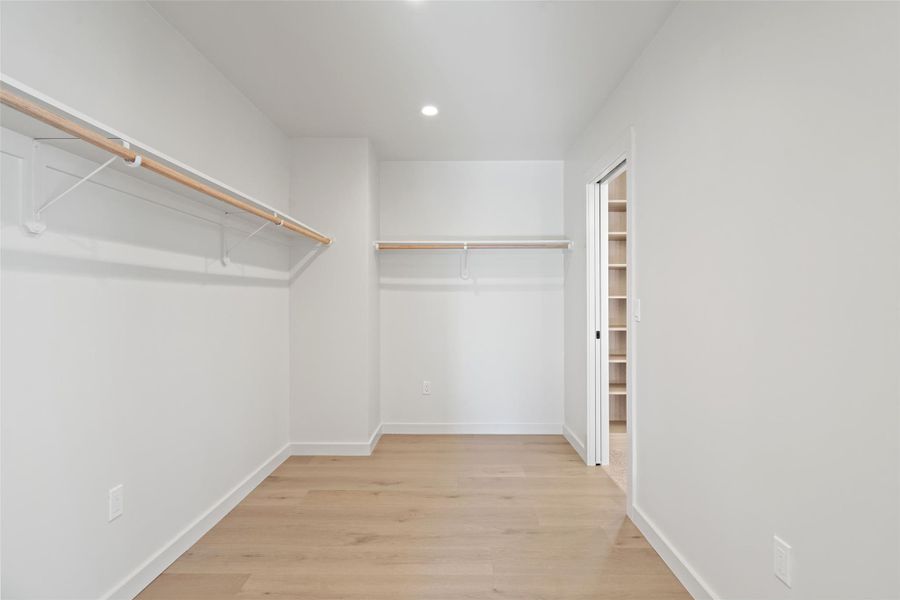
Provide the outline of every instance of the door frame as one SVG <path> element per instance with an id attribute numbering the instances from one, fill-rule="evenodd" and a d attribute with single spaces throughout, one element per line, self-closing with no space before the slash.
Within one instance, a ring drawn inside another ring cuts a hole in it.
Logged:
<path id="1" fill-rule="evenodd" d="M 608 390 L 602 387 L 608 379 L 608 374 L 597 370 L 604 351 L 608 352 L 608 339 L 596 340 L 596 331 L 604 331 L 602 317 L 608 313 L 607 303 L 601 295 L 601 283 L 607 278 L 601 277 L 600 269 L 606 262 L 607 250 L 601 242 L 606 239 L 601 233 L 601 227 L 607 220 L 605 201 L 601 196 L 601 181 L 625 164 L 628 195 L 626 253 L 628 266 L 626 312 L 629 328 L 628 343 L 626 351 L 626 373 L 628 389 L 627 417 L 629 436 L 628 501 L 634 497 L 635 486 L 638 427 L 635 408 L 638 402 L 637 367 L 636 361 L 637 333 L 634 316 L 634 301 L 637 296 L 637 242 L 635 220 L 637 203 L 635 135 L 633 127 L 629 127 L 601 156 L 585 174 L 586 202 L 586 221 L 587 329 L 586 333 L 587 355 L 586 373 L 587 377 L 586 447 L 587 461 L 590 465 L 609 463 L 608 404 Z"/>

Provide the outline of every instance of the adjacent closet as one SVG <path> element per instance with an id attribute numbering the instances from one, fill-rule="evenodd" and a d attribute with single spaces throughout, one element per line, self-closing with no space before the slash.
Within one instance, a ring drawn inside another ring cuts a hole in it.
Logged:
<path id="1" fill-rule="evenodd" d="M 627 257 L 627 183 L 626 171 L 622 168 L 608 183 L 607 191 L 608 229 L 607 235 L 608 253 L 608 342 L 609 420 L 611 433 L 627 431 L 627 413 L 628 389 L 626 357 L 628 342 L 627 293 L 628 270 Z"/>

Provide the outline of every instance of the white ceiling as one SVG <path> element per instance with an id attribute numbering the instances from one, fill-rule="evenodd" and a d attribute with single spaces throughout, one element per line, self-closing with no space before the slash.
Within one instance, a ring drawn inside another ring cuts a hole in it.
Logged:
<path id="1" fill-rule="evenodd" d="M 380 159 L 463 160 L 559 159 L 642 51 L 669 13 L 674 2 L 452 2 L 399 0 L 394 2 L 153 2 L 153 6 L 272 120 L 291 136 L 356 136 L 372 138 Z M 442 112 L 429 120 L 418 112 L 424 104 L 436 104 Z"/>

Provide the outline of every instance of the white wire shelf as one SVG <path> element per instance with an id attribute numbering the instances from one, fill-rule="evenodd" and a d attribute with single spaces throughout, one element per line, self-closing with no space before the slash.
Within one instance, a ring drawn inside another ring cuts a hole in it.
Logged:
<path id="1" fill-rule="evenodd" d="M 299 238 L 298 230 L 305 231 L 304 236 L 310 235 L 330 243 L 330 238 L 288 214 L 235 189 L 104 124 L 0 72 L 0 89 L 13 94 L 76 125 L 90 130 L 109 140 L 115 140 L 150 162 L 154 161 L 177 174 L 181 181 L 174 181 L 121 160 L 108 161 L 110 154 L 33 117 L 6 106 L 0 107 L 0 123 L 4 127 L 47 145 L 56 147 L 116 171 L 126 172 L 131 176 L 171 191 L 228 219 L 235 224 L 243 222 L 245 228 L 252 232 L 257 230 L 261 223 L 272 222 L 275 226 L 267 228 L 266 237 L 272 236 L 288 243 Z M 230 206 L 199 188 L 203 186 L 214 193 L 229 196 L 240 202 L 245 208 Z M 246 211 L 248 209 L 265 215 L 265 219 Z M 186 183 L 192 181 L 199 186 L 193 188 Z"/>
<path id="2" fill-rule="evenodd" d="M 516 240 L 442 240 L 390 241 L 374 241 L 374 246 L 377 251 L 434 250 L 489 250 L 512 249 L 532 249 L 569 250 L 572 246 L 571 240 L 563 239 L 520 239 Z"/>

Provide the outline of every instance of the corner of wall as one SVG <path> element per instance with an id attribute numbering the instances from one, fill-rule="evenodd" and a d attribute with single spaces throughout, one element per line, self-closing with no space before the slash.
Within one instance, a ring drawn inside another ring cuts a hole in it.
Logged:
<path id="1" fill-rule="evenodd" d="M 380 207 L 378 171 L 379 165 L 374 144 L 368 139 L 368 173 L 369 219 L 368 227 L 369 235 L 366 246 L 369 254 L 368 266 L 369 270 L 369 328 L 369 429 L 376 432 L 371 435 L 380 437 L 382 418 L 380 387 L 380 279 L 378 255 L 373 248 L 373 244 L 380 236 Z"/>
<path id="2" fill-rule="evenodd" d="M 586 448 L 584 441 L 576 435 L 568 425 L 564 424 L 563 427 L 563 434 L 565 438 L 576 452 L 587 465 L 588 462 Z"/>
<path id="3" fill-rule="evenodd" d="M 185 528 L 159 550 L 102 596 L 102 600 L 130 599 L 135 597 L 178 558 L 197 542 L 243 500 L 288 458 L 290 446 L 286 444 Z"/>
<path id="4" fill-rule="evenodd" d="M 679 581 L 683 585 L 694 600 L 716 600 L 720 598 L 702 578 L 690 565 L 684 557 L 658 529 L 656 525 L 636 504 L 632 503 L 627 509 L 628 516 L 663 560 Z"/>
<path id="5" fill-rule="evenodd" d="M 313 220 L 335 238 L 335 243 L 320 253 L 294 280 L 290 288 L 291 318 L 291 446 L 293 454 L 366 454 L 381 424 L 379 385 L 379 319 L 378 264 L 372 244 L 378 231 L 377 160 L 372 143 L 366 138 L 297 138 L 292 141 L 291 197 L 293 210 Z"/>

